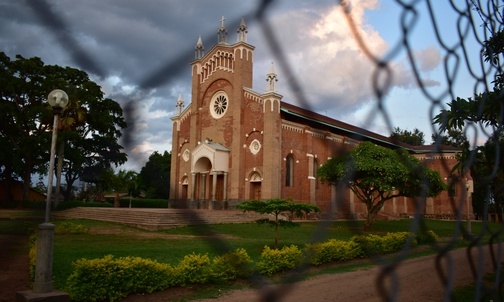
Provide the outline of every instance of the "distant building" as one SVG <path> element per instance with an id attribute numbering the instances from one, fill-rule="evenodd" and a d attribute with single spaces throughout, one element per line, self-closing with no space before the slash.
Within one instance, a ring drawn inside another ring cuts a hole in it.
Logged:
<path id="1" fill-rule="evenodd" d="M 195 47 L 195 59 L 191 62 L 192 78 L 192 101 L 186 106 L 181 94 L 176 102 L 177 114 L 172 119 L 173 123 L 170 196 L 171 206 L 210 209 L 231 208 L 244 200 L 254 199 L 291 198 L 295 201 L 315 204 L 322 208 L 325 214 L 342 217 L 357 216 L 365 212 L 365 207 L 349 189 L 345 191 L 345 211 L 338 210 L 332 202 L 337 193 L 335 187 L 321 184 L 317 176 L 317 169 L 329 159 L 366 141 L 390 148 L 404 147 L 428 166 L 440 172 L 442 178 L 449 180 L 451 168 L 456 164 L 455 154 L 460 150 L 448 147 L 439 150 L 431 146 L 412 146 L 395 142 L 389 138 L 295 106 L 284 102 L 275 85 L 277 78 L 273 65 L 265 76 L 268 88 L 265 93 L 259 93 L 251 89 L 252 85 L 254 46 L 247 43 L 247 27 L 243 19 L 237 30 L 237 42 L 232 44 L 227 43 L 227 31 L 223 21 L 218 29 L 217 43 L 206 54 L 200 36 Z M 463 192 L 452 191 L 428 199 L 426 204 L 419 207 L 424 214 L 453 215 L 454 210 L 448 194 L 456 198 Z M 411 198 L 397 198 L 386 203 L 381 213 L 394 216 L 415 214 L 417 207 Z"/>

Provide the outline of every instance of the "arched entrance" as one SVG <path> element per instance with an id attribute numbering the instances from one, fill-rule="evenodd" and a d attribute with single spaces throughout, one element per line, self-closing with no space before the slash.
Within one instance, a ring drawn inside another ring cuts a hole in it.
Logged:
<path id="1" fill-rule="evenodd" d="M 219 144 L 207 141 L 198 145 L 192 152 L 192 167 L 190 189 L 189 208 L 218 209 L 224 207 L 226 199 L 228 165 L 229 161 L 229 150 Z"/>

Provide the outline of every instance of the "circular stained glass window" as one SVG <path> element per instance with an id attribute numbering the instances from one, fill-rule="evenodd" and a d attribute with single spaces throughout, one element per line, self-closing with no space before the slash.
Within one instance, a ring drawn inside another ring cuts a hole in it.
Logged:
<path id="1" fill-rule="evenodd" d="M 210 112 L 213 117 L 217 119 L 222 117 L 226 112 L 229 106 L 227 94 L 223 92 L 218 92 L 213 96 L 211 101 L 210 104 Z"/>

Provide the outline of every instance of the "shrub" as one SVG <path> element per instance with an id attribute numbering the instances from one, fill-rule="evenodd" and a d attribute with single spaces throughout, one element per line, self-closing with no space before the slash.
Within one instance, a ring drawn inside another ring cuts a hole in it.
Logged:
<path id="1" fill-rule="evenodd" d="M 372 234 L 364 235 L 359 235 L 352 237 L 351 241 L 357 243 L 360 247 L 362 252 L 359 256 L 363 257 L 367 257 L 373 255 L 386 254 L 398 251 L 406 244 L 408 240 L 412 235 L 407 232 L 398 232 L 394 233 L 388 233 L 384 236 L 380 236 Z"/>
<path id="2" fill-rule="evenodd" d="M 309 263 L 313 265 L 319 265 L 330 262 L 337 261 L 344 261 L 353 259 L 357 257 L 362 254 L 361 248 L 356 242 L 352 241 L 346 241 L 331 239 L 329 241 L 321 243 L 307 244 L 305 247 L 305 253 L 307 257 Z"/>
<path id="3" fill-rule="evenodd" d="M 434 231 L 430 230 L 423 230 L 416 234 L 416 239 L 419 245 L 420 244 L 428 244 L 437 242 L 439 237 L 438 236 Z"/>
<path id="4" fill-rule="evenodd" d="M 141 293 L 145 292 L 150 293 L 156 290 L 164 289 L 174 285 L 175 281 L 174 270 L 169 264 L 162 264 L 152 260 L 135 257 L 126 257 L 114 259 L 111 254 L 100 259 L 80 259 L 74 262 L 74 272 L 69 276 L 66 289 L 69 293 L 72 301 L 101 301 L 105 300 L 114 301 L 121 299 L 131 293 Z"/>
<path id="5" fill-rule="evenodd" d="M 212 266 L 212 282 L 218 282 L 232 280 L 239 278 L 246 278 L 250 276 L 253 272 L 253 262 L 247 253 L 242 247 L 232 252 L 227 253 L 221 256 L 213 257 Z"/>
<path id="6" fill-rule="evenodd" d="M 210 260 L 207 254 L 201 255 L 193 253 L 194 254 L 187 255 L 180 261 L 178 266 L 175 268 L 177 277 L 177 284 L 182 286 L 195 283 L 202 284 L 207 283 L 212 274 L 210 263 Z"/>
<path id="7" fill-rule="evenodd" d="M 66 221 L 56 224 L 55 229 L 55 233 L 58 234 L 85 234 L 89 232 L 89 228 L 80 224 L 78 224 L 71 222 Z"/>
<path id="8" fill-rule="evenodd" d="M 270 276 L 276 273 L 283 272 L 294 268 L 300 264 L 303 259 L 303 255 L 297 246 L 291 245 L 290 247 L 286 246 L 281 249 L 270 249 L 267 245 L 261 253 L 260 260 L 257 265 L 258 269 L 261 274 L 269 275 Z"/>

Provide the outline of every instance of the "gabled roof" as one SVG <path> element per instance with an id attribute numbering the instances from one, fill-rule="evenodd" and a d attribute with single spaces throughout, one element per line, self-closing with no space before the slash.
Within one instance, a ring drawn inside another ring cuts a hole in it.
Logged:
<path id="1" fill-rule="evenodd" d="M 345 136 L 360 141 L 371 141 L 377 144 L 391 148 L 396 148 L 403 147 L 411 153 L 415 153 L 419 154 L 424 153 L 430 153 L 461 152 L 461 149 L 455 147 L 440 145 L 433 145 L 413 146 L 367 130 L 362 128 L 351 125 L 340 121 L 293 105 L 285 102 L 281 102 L 281 111 L 286 119 L 294 121 L 300 120 L 319 129 L 327 129 L 327 131 Z"/>

